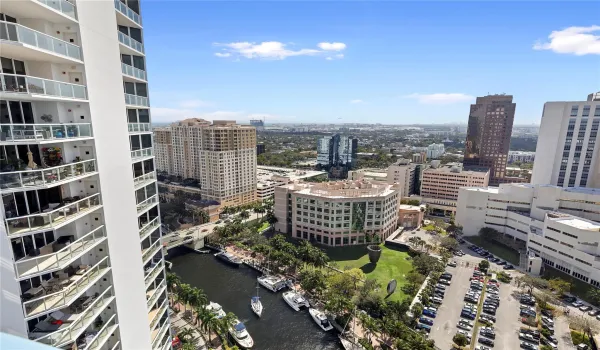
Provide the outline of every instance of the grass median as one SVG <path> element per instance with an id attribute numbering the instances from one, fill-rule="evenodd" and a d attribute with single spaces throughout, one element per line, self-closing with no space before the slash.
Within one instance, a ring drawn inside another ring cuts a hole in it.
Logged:
<path id="1" fill-rule="evenodd" d="M 482 311 L 485 298 L 485 293 L 486 291 L 488 278 L 486 277 L 484 280 L 484 284 L 481 295 L 478 305 L 476 317 L 474 321 L 474 324 L 472 337 L 470 345 L 470 349 L 474 349 L 477 343 L 478 332 L 480 327 L 479 320 L 480 315 Z"/>

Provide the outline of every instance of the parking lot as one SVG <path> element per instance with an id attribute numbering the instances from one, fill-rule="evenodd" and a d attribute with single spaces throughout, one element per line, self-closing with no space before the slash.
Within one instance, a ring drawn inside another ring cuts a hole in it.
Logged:
<path id="1" fill-rule="evenodd" d="M 520 345 L 518 337 L 518 330 L 520 326 L 519 315 L 519 300 L 514 296 L 517 291 L 516 287 L 512 285 L 502 283 L 499 288 L 500 306 L 497 310 L 496 317 L 496 322 L 494 326 L 496 335 L 495 342 L 495 349 L 518 349 Z"/>

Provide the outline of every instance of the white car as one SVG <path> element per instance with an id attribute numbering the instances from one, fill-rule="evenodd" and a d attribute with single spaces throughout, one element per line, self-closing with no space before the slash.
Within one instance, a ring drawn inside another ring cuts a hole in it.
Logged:
<path id="1" fill-rule="evenodd" d="M 583 303 L 579 301 L 576 301 L 572 303 L 572 306 L 579 308 L 579 307 L 583 306 Z"/>
<path id="2" fill-rule="evenodd" d="M 542 321 L 547 324 L 552 325 L 554 324 L 554 322 L 551 318 L 544 316 L 542 316 Z"/>
<path id="3" fill-rule="evenodd" d="M 469 325 L 465 323 L 460 322 L 457 324 L 457 328 L 462 329 L 467 331 L 471 331 L 472 329 L 473 328 Z"/>
<path id="4" fill-rule="evenodd" d="M 496 290 L 488 290 L 487 293 L 494 295 L 498 295 L 500 293 Z"/>
<path id="5" fill-rule="evenodd" d="M 457 334 L 461 334 L 465 336 L 469 341 L 469 343 L 472 337 L 472 334 L 469 332 L 463 330 L 459 330 L 458 329 Z"/>

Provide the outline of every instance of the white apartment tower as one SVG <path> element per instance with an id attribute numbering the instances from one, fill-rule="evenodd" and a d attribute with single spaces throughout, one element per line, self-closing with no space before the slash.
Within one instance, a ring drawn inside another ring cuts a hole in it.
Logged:
<path id="1" fill-rule="evenodd" d="M 591 94 L 586 101 L 558 102 L 548 102 L 544 104 L 542 119 L 540 127 L 531 183 L 537 185 L 551 184 L 561 187 L 585 187 L 600 188 L 600 144 L 598 137 L 598 131 L 600 124 L 600 99 L 597 94 Z"/>
<path id="2" fill-rule="evenodd" d="M 0 187 L 2 202 L 0 210 L 0 252 L 1 263 L 0 331 L 13 334 L 61 349 L 171 349 L 171 339 L 152 140 L 145 59 L 139 1 L 129 0 L 102 1 L 64 0 L 4 0 L 0 8 Z"/>

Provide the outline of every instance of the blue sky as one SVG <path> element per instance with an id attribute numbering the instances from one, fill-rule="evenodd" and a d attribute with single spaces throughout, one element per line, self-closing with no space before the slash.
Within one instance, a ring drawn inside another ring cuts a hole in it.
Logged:
<path id="1" fill-rule="evenodd" d="M 539 123 L 543 105 L 547 101 L 585 99 L 588 93 L 600 90 L 600 3 L 596 2 L 455 2 L 370 2 L 272 1 L 268 2 L 180 1 L 144 1 L 142 9 L 153 121 L 162 122 L 192 117 L 211 119 L 234 119 L 243 122 L 254 116 L 266 116 L 267 123 L 364 122 L 397 124 L 466 122 L 473 97 L 493 93 L 513 94 L 517 107 L 515 124 Z"/>

